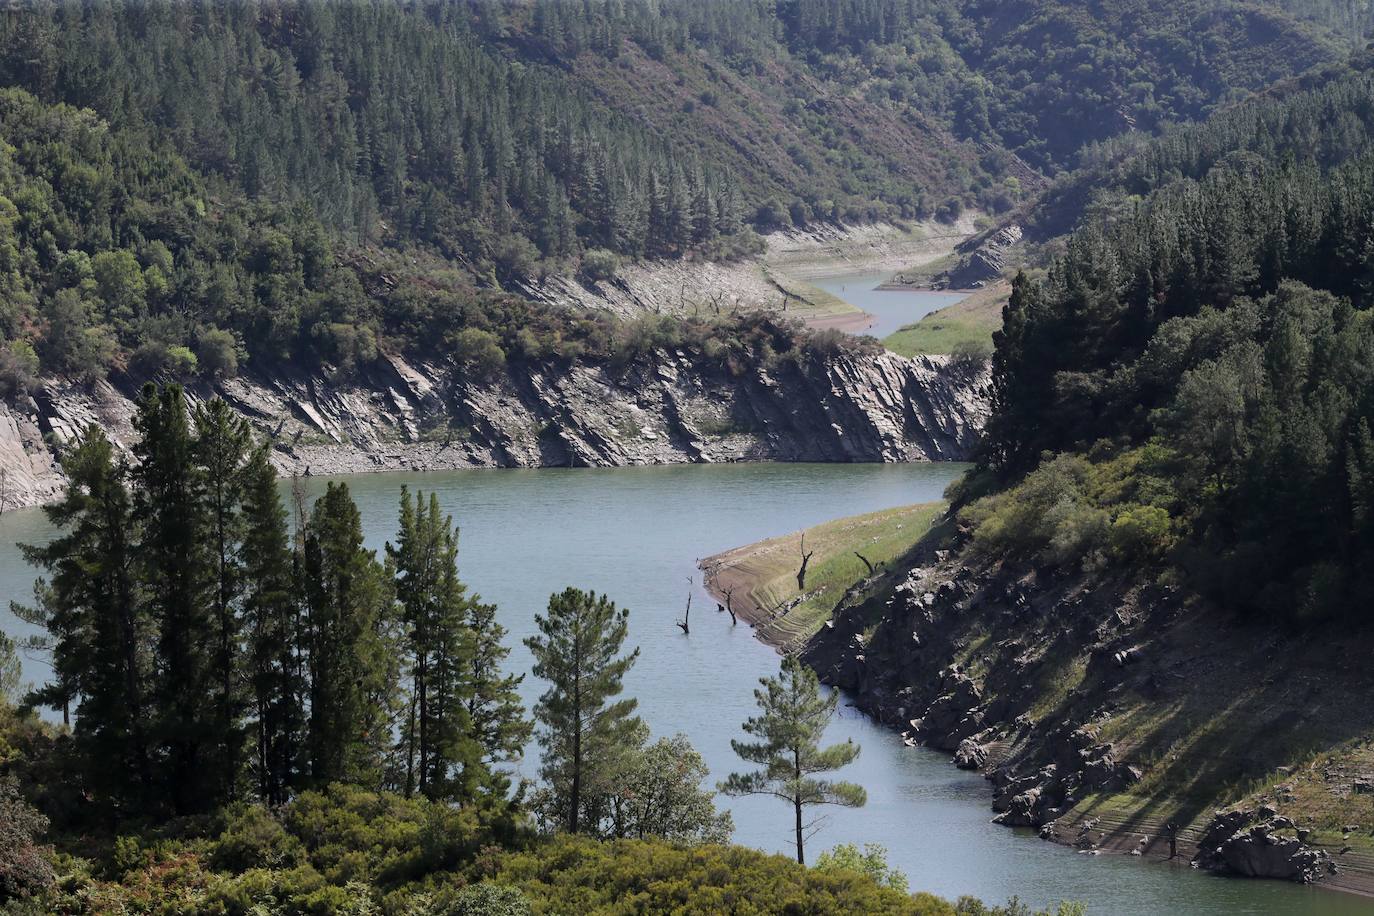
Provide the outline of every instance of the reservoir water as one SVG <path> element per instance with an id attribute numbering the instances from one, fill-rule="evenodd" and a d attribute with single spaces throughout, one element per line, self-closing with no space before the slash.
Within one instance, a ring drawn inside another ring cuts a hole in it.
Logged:
<path id="1" fill-rule="evenodd" d="M 346 480 L 362 512 L 369 546 L 379 549 L 394 533 L 400 485 L 434 491 L 461 527 L 460 573 L 473 589 L 499 604 L 502 622 L 510 631 L 511 667 L 527 671 L 531 661 L 521 642 L 550 593 L 570 584 L 605 592 L 631 611 L 631 642 L 643 651 L 626 684 L 656 736 L 684 732 L 706 759 L 714 780 L 741 766 L 728 745 L 754 710 L 752 691 L 759 676 L 775 672 L 778 657 L 743 625 L 733 627 L 701 590 L 695 560 L 720 550 L 853 513 L 936 499 L 961 465 L 805 465 L 795 464 L 357 475 Z M 998 903 L 1014 895 L 1037 906 L 1068 898 L 1088 903 L 1090 913 L 1147 916 L 1182 914 L 1289 914 L 1343 916 L 1371 912 L 1370 901 L 1286 884 L 1210 878 L 1183 868 L 1112 856 L 1090 857 L 990 823 L 989 786 L 981 777 L 954 769 L 946 754 L 903 746 L 897 735 L 842 706 L 828 738 L 859 742 L 863 754 L 840 775 L 867 787 L 870 802 L 863 810 L 821 809 L 824 819 L 810 842 L 811 855 L 842 842 L 884 844 L 891 862 L 909 876 L 913 887 L 952 897 L 968 893 Z M 8 612 L 10 600 L 27 600 L 34 575 L 13 544 L 43 542 L 52 534 L 39 509 L 0 515 L 0 626 L 14 634 L 23 628 Z M 791 811 L 769 799 L 732 800 L 737 841 L 771 851 L 788 853 Z M 696 577 L 690 637 L 674 626 L 687 596 L 688 577 Z M 45 676 L 41 660 L 29 659 L 24 673 L 35 681 Z M 542 690 L 538 681 L 525 681 L 527 703 Z M 536 766 L 528 760 L 521 770 L 533 778 Z"/>
<path id="2" fill-rule="evenodd" d="M 890 279 L 891 272 L 867 270 L 808 279 L 809 283 L 861 309 L 873 317 L 868 328 L 855 328 L 855 333 L 866 334 L 881 340 L 907 325 L 917 322 L 927 314 L 955 303 L 966 297 L 967 293 L 918 290 L 884 290 L 876 288 Z"/>

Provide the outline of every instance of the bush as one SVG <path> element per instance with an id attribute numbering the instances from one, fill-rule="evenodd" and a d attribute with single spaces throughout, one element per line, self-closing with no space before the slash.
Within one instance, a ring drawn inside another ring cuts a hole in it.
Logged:
<path id="1" fill-rule="evenodd" d="M 231 332 L 217 328 L 210 328 L 199 335 L 197 346 L 200 363 L 205 373 L 213 378 L 230 378 L 238 374 L 238 343 Z"/>
<path id="2" fill-rule="evenodd" d="M 1149 562 L 1161 562 L 1175 544 L 1175 526 L 1168 512 L 1160 507 L 1136 505 L 1122 510 L 1111 525 L 1110 540 L 1113 553 L 1122 559 Z"/>
<path id="3" fill-rule="evenodd" d="M 878 844 L 865 844 L 861 852 L 856 844 L 842 844 L 829 851 L 821 853 L 813 867 L 818 870 L 833 869 L 844 869 L 868 876 L 878 885 L 895 889 L 904 893 L 908 891 L 908 880 L 904 874 L 888 866 L 885 847 Z"/>
<path id="4" fill-rule="evenodd" d="M 332 362 L 344 375 L 352 375 L 362 366 L 374 362 L 378 354 L 376 335 L 370 326 L 341 322 L 316 324 L 311 330 L 318 351 L 325 361 Z"/>
<path id="5" fill-rule="evenodd" d="M 211 857 L 212 867 L 221 870 L 241 872 L 256 868 L 278 869 L 297 865 L 303 857 L 303 848 L 299 840 L 289 834 L 279 820 L 262 806 L 254 805 L 244 807 L 230 814 L 227 825 L 213 846 Z"/>
<path id="6" fill-rule="evenodd" d="M 581 274 L 590 281 L 599 282 L 614 279 L 619 271 L 621 264 L 619 256 L 612 252 L 604 249 L 591 249 L 584 253 L 581 264 Z"/>
<path id="7" fill-rule="evenodd" d="M 529 916 L 532 912 L 529 902 L 518 888 L 485 882 L 464 888 L 455 895 L 451 901 L 435 905 L 415 907 L 410 908 L 413 916 Z"/>
<path id="8" fill-rule="evenodd" d="M 619 840 L 599 842 L 584 838 L 561 835 L 527 852 L 504 856 L 496 881 L 521 886 L 536 911 L 578 913 L 611 911 L 629 901 L 635 901 L 637 911 L 688 914 L 713 914 L 736 911 L 786 913 L 953 914 L 953 908 L 945 901 L 926 894 L 910 896 L 843 869 L 809 869 L 786 858 L 736 846 L 683 847 L 658 841 Z"/>
<path id="9" fill-rule="evenodd" d="M 115 343 L 109 328 L 96 323 L 89 305 L 76 290 L 66 289 L 57 292 L 44 306 L 45 325 L 40 345 L 40 354 L 44 364 L 53 371 L 83 378 L 103 378 L 115 351 Z"/>
<path id="10" fill-rule="evenodd" d="M 976 340 L 961 340 L 955 343 L 951 349 L 949 365 L 954 371 L 969 377 L 975 376 L 986 368 L 993 354 L 993 348 L 990 340 L 980 339 Z"/>
<path id="11" fill-rule="evenodd" d="M 0 397 L 12 398 L 26 394 L 34 387 L 39 370 L 39 360 L 33 348 L 27 341 L 17 340 L 0 349 Z"/>
<path id="12" fill-rule="evenodd" d="M 479 379 L 492 379 L 504 368 L 507 356 L 501 347 L 498 338 L 490 332 L 476 328 L 463 328 L 451 337 L 451 347 L 454 358 L 467 372 Z"/>
<path id="13" fill-rule="evenodd" d="M 141 345 L 133 354 L 130 364 L 134 372 L 146 378 L 169 376 L 176 379 L 186 379 L 195 374 L 198 367 L 198 358 L 184 345 L 169 345 L 159 340 L 150 340 Z"/>
<path id="14" fill-rule="evenodd" d="M 0 904 L 28 897 L 49 887 L 54 879 L 50 850 L 37 845 L 36 839 L 47 829 L 48 820 L 23 799 L 14 776 L 0 777 Z"/>

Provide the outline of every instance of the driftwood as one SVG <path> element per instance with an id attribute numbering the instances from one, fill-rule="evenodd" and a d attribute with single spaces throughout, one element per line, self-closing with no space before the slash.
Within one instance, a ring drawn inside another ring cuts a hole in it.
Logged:
<path id="1" fill-rule="evenodd" d="M 869 576 L 873 575 L 875 571 L 875 565 L 860 553 L 858 551 L 854 551 L 855 556 L 861 560 L 865 565 Z"/>

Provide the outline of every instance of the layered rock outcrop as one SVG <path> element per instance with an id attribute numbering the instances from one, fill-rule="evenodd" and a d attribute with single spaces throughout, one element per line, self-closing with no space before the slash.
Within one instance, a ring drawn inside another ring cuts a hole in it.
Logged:
<path id="1" fill-rule="evenodd" d="M 1199 848 L 1194 864 L 1207 870 L 1249 877 L 1274 878 L 1310 884 L 1324 879 L 1336 872 L 1336 866 L 1327 852 L 1307 845 L 1308 831 L 1268 806 L 1253 811 L 1238 809 L 1216 812 L 1198 844 Z"/>
<path id="2" fill-rule="evenodd" d="M 600 466 L 753 460 L 876 462 L 967 459 L 987 414 L 986 375 L 968 376 L 939 357 L 908 359 L 885 352 L 845 352 L 738 368 L 687 350 L 658 350 L 623 366 L 513 362 L 496 378 L 477 379 L 450 365 L 384 358 L 349 380 L 284 368 L 189 387 L 191 398 L 222 397 L 272 441 L 275 464 L 285 472 L 331 474 L 378 470 L 422 470 L 479 467 Z M 131 441 L 136 379 L 86 386 L 49 379 L 30 395 L 0 404 L 0 492 L 8 509 L 52 499 L 62 484 L 57 452 L 91 422 L 101 426 L 121 448 Z"/>
<path id="3" fill-rule="evenodd" d="M 996 822 L 1038 829 L 1041 836 L 1095 854 L 1107 850 L 1154 857 L 1193 856 L 1196 867 L 1236 875 L 1313 882 L 1366 891 L 1372 869 L 1351 838 L 1364 821 L 1353 817 L 1340 843 L 1326 830 L 1313 834 L 1294 821 L 1332 804 L 1352 805 L 1366 778 L 1361 747 L 1374 719 L 1367 702 L 1369 639 L 1344 632 L 1318 631 L 1298 640 L 1284 628 L 1238 623 L 1177 584 L 1121 571 L 1082 570 L 983 558 L 952 521 L 853 599 L 842 602 L 802 653 L 824 681 L 847 691 L 847 702 L 903 733 L 906 743 L 950 751 L 955 767 L 982 772 L 989 781 Z M 1239 781 L 1292 773 L 1297 736 L 1349 750 L 1349 762 L 1299 774 L 1243 807 L 1200 820 L 1198 802 L 1209 789 L 1219 798 Z"/>

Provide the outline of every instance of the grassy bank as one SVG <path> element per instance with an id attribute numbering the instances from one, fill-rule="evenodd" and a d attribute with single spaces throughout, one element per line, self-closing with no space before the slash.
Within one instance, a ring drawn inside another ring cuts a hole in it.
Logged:
<path id="1" fill-rule="evenodd" d="M 908 552 L 930 529 L 946 508 L 942 501 L 905 506 L 834 520 L 797 532 L 749 544 L 703 559 L 699 565 L 706 573 L 707 589 L 723 604 L 729 591 L 732 609 L 744 621 L 755 626 L 760 639 L 785 651 L 797 648 L 823 625 L 846 591 L 866 580 L 870 571 L 858 554 L 880 569 Z M 797 577 L 804 534 L 806 551 L 812 554 L 807 569 L 805 593 L 798 589 Z"/>
<path id="2" fill-rule="evenodd" d="M 788 313 L 806 321 L 822 318 L 830 318 L 850 315 L 859 316 L 863 314 L 861 310 L 849 303 L 808 282 L 787 275 L 777 270 L 762 265 L 762 270 L 767 280 L 777 287 L 788 299 Z"/>
<path id="3" fill-rule="evenodd" d="M 1002 310 L 1010 291 L 1010 285 L 1003 281 L 976 292 L 959 302 L 926 315 L 920 322 L 903 327 L 882 341 L 888 349 L 905 356 L 924 354 L 949 354 L 957 345 L 991 341 L 992 334 L 1001 326 Z"/>

